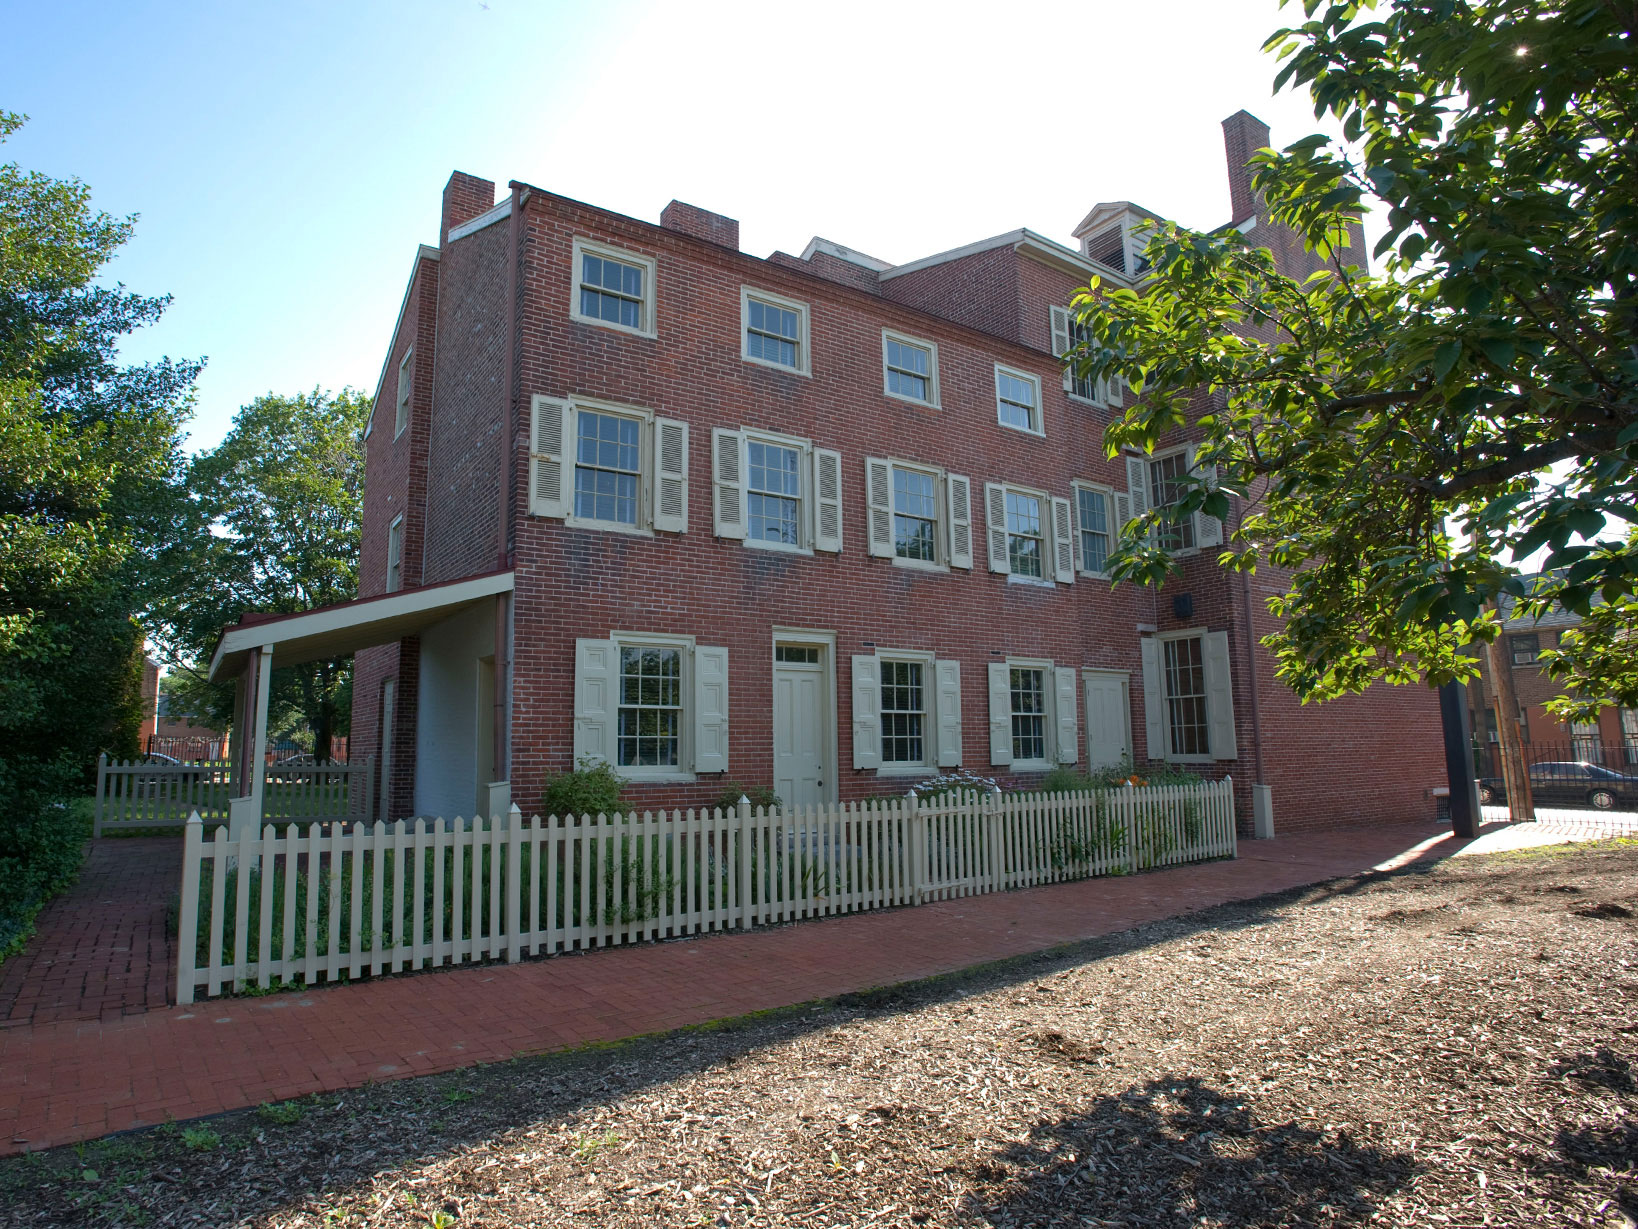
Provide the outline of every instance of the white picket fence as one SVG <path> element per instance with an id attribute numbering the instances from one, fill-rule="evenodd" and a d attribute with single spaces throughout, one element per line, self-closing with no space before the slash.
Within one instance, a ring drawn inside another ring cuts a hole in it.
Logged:
<path id="1" fill-rule="evenodd" d="M 1232 780 L 1064 794 L 984 795 L 771 810 L 681 811 L 576 818 L 525 818 L 517 811 L 490 819 L 287 825 L 234 841 L 222 827 L 208 840 L 199 816 L 186 823 L 179 928 L 177 1002 L 257 985 L 328 982 L 484 960 L 546 955 L 952 898 L 1236 855 Z"/>
<path id="2" fill-rule="evenodd" d="M 181 827 L 194 812 L 206 821 L 227 820 L 234 783 L 232 764 L 224 761 L 174 764 L 137 761 L 111 761 L 99 756 L 93 834 L 99 837 L 110 831 L 137 831 Z M 316 819 L 362 819 L 372 814 L 373 760 L 356 763 L 337 763 L 265 766 L 263 816 L 268 820 L 309 822 Z"/>

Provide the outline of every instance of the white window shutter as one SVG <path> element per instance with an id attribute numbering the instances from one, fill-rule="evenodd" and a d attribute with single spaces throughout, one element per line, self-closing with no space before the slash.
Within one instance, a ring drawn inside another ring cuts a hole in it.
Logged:
<path id="1" fill-rule="evenodd" d="M 1001 484 L 985 483 L 985 494 L 989 569 L 994 572 L 1010 575 L 1010 562 L 1007 548 L 1008 544 L 1005 489 Z"/>
<path id="2" fill-rule="evenodd" d="M 1201 512 L 1196 515 L 1196 542 L 1202 547 L 1221 547 L 1224 541 L 1224 526 L 1220 518 Z M 1208 491 L 1215 491 L 1217 487 L 1217 467 L 1213 462 L 1202 466 L 1201 477 Z"/>
<path id="3" fill-rule="evenodd" d="M 1060 359 L 1069 353 L 1070 346 L 1069 311 L 1062 307 L 1053 306 L 1049 308 L 1052 354 Z M 1067 392 L 1073 389 L 1073 377 L 1067 363 L 1062 369 L 1062 385 Z"/>
<path id="4" fill-rule="evenodd" d="M 578 767 L 583 757 L 610 763 L 615 763 L 615 731 L 617 715 L 618 649 L 613 641 L 578 638 L 576 642 L 576 658 L 574 688 L 574 766 Z"/>
<path id="5" fill-rule="evenodd" d="M 1206 632 L 1203 647 L 1203 660 L 1206 691 L 1209 745 L 1212 757 L 1217 760 L 1232 760 L 1237 758 L 1236 732 L 1234 719 L 1228 639 L 1227 631 Z"/>
<path id="6" fill-rule="evenodd" d="M 1110 406 L 1117 407 L 1123 406 L 1125 381 L 1121 376 L 1113 376 L 1102 382 L 1102 389 L 1105 399 Z"/>
<path id="7" fill-rule="evenodd" d="M 965 476 L 950 474 L 946 477 L 946 491 L 949 526 L 949 564 L 955 568 L 971 569 L 973 562 L 971 537 L 972 533 L 970 498 L 970 480 Z"/>
<path id="8" fill-rule="evenodd" d="M 1161 665 L 1160 642 L 1150 636 L 1140 638 L 1143 684 L 1147 757 L 1152 760 L 1162 760 L 1169 757 L 1166 735 L 1166 703 Z"/>
<path id="9" fill-rule="evenodd" d="M 713 430 L 713 500 L 715 537 L 741 539 L 746 537 L 745 489 L 746 467 L 744 460 L 744 439 L 740 432 L 729 429 L 719 428 Z"/>
<path id="10" fill-rule="evenodd" d="M 959 767 L 962 762 L 962 727 L 960 662 L 956 660 L 938 660 L 933 663 L 935 683 L 937 746 L 937 764 L 941 767 Z"/>
<path id="11" fill-rule="evenodd" d="M 666 418 L 655 418 L 656 491 L 652 528 L 659 531 L 682 533 L 687 531 L 688 481 L 688 423 Z"/>
<path id="12" fill-rule="evenodd" d="M 1055 684 L 1056 756 L 1058 762 L 1066 764 L 1075 763 L 1078 758 L 1078 740 L 1077 671 L 1072 667 L 1056 667 L 1054 671 Z"/>
<path id="13" fill-rule="evenodd" d="M 815 524 L 814 547 L 817 551 L 840 552 L 843 548 L 841 487 L 842 483 L 841 455 L 837 450 L 815 449 L 813 455 L 815 474 Z"/>
<path id="14" fill-rule="evenodd" d="M 567 402 L 535 394 L 531 401 L 531 438 L 529 511 L 533 516 L 562 517 L 568 515 L 569 499 L 565 446 L 573 433 L 572 413 Z"/>
<path id="15" fill-rule="evenodd" d="M 992 765 L 1007 766 L 1013 762 L 1012 739 L 1010 669 L 1006 662 L 989 662 L 988 667 L 989 729 L 990 733 L 990 760 Z"/>
<path id="16" fill-rule="evenodd" d="M 1055 580 L 1059 583 L 1072 583 L 1075 578 L 1075 557 L 1073 519 L 1070 500 L 1054 496 L 1051 501 L 1052 510 Z"/>
<path id="17" fill-rule="evenodd" d="M 855 769 L 872 769 L 881 767 L 880 692 L 880 660 L 872 655 L 854 655 L 852 661 L 853 763 Z"/>
<path id="18" fill-rule="evenodd" d="M 868 552 L 871 556 L 892 558 L 895 554 L 892 519 L 892 482 L 890 462 L 882 458 L 867 457 L 865 461 L 868 529 Z"/>
<path id="19" fill-rule="evenodd" d="M 1127 522 L 1132 519 L 1132 508 L 1130 496 L 1125 493 L 1117 492 L 1113 495 L 1115 523 L 1115 533 L 1117 537 L 1124 528 Z"/>
<path id="20" fill-rule="evenodd" d="M 694 673 L 694 770 L 699 773 L 727 772 L 729 763 L 729 726 L 728 651 L 726 647 L 696 646 L 693 653 Z"/>
<path id="21" fill-rule="evenodd" d="M 1128 492 L 1131 504 L 1131 517 L 1141 517 L 1149 508 L 1148 488 L 1148 465 L 1146 459 L 1142 457 L 1129 455 L 1124 458 L 1126 471 Z"/>

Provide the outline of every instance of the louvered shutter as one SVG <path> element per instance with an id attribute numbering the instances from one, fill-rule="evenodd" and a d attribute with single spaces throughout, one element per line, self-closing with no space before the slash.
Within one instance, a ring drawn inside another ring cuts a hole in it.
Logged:
<path id="1" fill-rule="evenodd" d="M 1126 493 L 1116 492 L 1113 497 L 1115 520 L 1115 531 L 1116 537 L 1123 531 L 1125 526 L 1132 518 L 1132 509 L 1130 496 Z"/>
<path id="2" fill-rule="evenodd" d="M 1206 691 L 1209 746 L 1212 757 L 1217 760 L 1234 760 L 1237 756 L 1228 639 L 1226 631 L 1206 632 L 1203 647 L 1203 660 Z"/>
<path id="3" fill-rule="evenodd" d="M 1055 687 L 1056 754 L 1058 763 L 1075 763 L 1078 759 L 1078 715 L 1076 670 L 1072 667 L 1056 667 L 1054 671 Z"/>
<path id="4" fill-rule="evenodd" d="M 726 647 L 696 646 L 694 650 L 694 770 L 699 773 L 727 772 L 729 764 L 729 726 L 728 651 Z"/>
<path id="5" fill-rule="evenodd" d="M 957 660 L 936 660 L 934 665 L 937 742 L 937 764 L 941 767 L 959 767 L 962 761 L 961 663 Z"/>
<path id="6" fill-rule="evenodd" d="M 1053 529 L 1053 541 L 1055 572 L 1054 577 L 1058 583 L 1073 583 L 1075 576 L 1075 556 L 1073 519 L 1070 500 L 1053 496 L 1051 500 Z"/>
<path id="7" fill-rule="evenodd" d="M 1148 490 L 1148 467 L 1145 458 L 1134 456 L 1124 457 L 1126 471 L 1128 494 L 1130 498 L 1132 517 L 1142 516 L 1149 508 Z"/>
<path id="8" fill-rule="evenodd" d="M 618 649 L 612 640 L 578 639 L 576 643 L 576 659 L 574 689 L 574 759 L 576 768 L 583 757 L 610 763 L 615 763 L 615 731 L 617 711 Z"/>
<path id="9" fill-rule="evenodd" d="M 1196 516 L 1196 540 L 1201 547 L 1221 547 L 1224 541 L 1224 526 L 1220 518 L 1201 512 Z M 1217 468 L 1215 463 L 1207 463 L 1202 467 L 1201 476 L 1208 491 L 1215 491 L 1217 487 Z"/>
<path id="10" fill-rule="evenodd" d="M 659 531 L 681 533 L 687 531 L 688 477 L 688 424 L 677 420 L 655 418 L 656 492 L 654 507 L 653 528 Z"/>
<path id="11" fill-rule="evenodd" d="M 841 487 L 842 483 L 841 454 L 835 450 L 815 449 L 813 454 L 815 474 L 815 524 L 814 547 L 817 551 L 840 552 L 843 548 Z"/>
<path id="12" fill-rule="evenodd" d="M 573 436 L 573 417 L 569 403 L 535 394 L 531 401 L 531 438 L 529 510 L 532 515 L 551 517 L 567 517 L 569 509 L 565 445 Z"/>
<path id="13" fill-rule="evenodd" d="M 1123 407 L 1125 382 L 1121 376 L 1112 376 L 1103 382 L 1102 391 L 1107 402 L 1111 407 Z"/>
<path id="14" fill-rule="evenodd" d="M 988 684 L 990 751 L 991 765 L 1006 766 L 1012 763 L 1012 736 L 1010 671 L 1006 662 L 990 662 L 988 666 Z"/>
<path id="15" fill-rule="evenodd" d="M 1054 306 L 1049 308 L 1050 320 L 1052 355 L 1061 358 L 1068 354 L 1070 347 L 1069 311 L 1065 308 Z M 1073 389 L 1073 377 L 1067 362 L 1062 369 L 1062 385 L 1067 392 Z"/>
<path id="16" fill-rule="evenodd" d="M 1161 667 L 1160 644 L 1152 635 L 1140 638 L 1146 737 L 1146 755 L 1151 761 L 1169 758 L 1166 737 L 1166 714 L 1164 684 Z"/>
<path id="17" fill-rule="evenodd" d="M 853 764 L 855 769 L 878 769 L 881 764 L 880 703 L 880 660 L 872 655 L 854 655 L 852 662 Z"/>
<path id="18" fill-rule="evenodd" d="M 986 482 L 985 491 L 989 569 L 993 572 L 1010 575 L 1010 562 L 1007 549 L 1006 508 L 1005 486 Z"/>
<path id="19" fill-rule="evenodd" d="M 866 479 L 868 539 L 868 552 L 871 556 L 891 558 L 895 555 L 892 518 L 892 482 L 890 461 L 879 458 L 867 457 L 865 461 Z"/>
<path id="20" fill-rule="evenodd" d="M 949 526 L 949 564 L 956 568 L 971 569 L 973 563 L 971 538 L 972 534 L 970 499 L 970 480 L 964 476 L 951 474 L 946 477 L 946 490 Z"/>
<path id="21" fill-rule="evenodd" d="M 744 438 L 740 432 L 729 429 L 718 428 L 713 430 L 713 496 L 715 537 L 741 539 L 746 538 Z"/>

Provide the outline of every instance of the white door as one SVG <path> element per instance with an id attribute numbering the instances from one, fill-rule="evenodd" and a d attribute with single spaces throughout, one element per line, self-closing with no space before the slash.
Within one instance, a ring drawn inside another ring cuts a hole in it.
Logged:
<path id="1" fill-rule="evenodd" d="M 802 652 L 778 652 L 781 658 L 811 657 L 811 660 L 777 660 L 774 667 L 774 789 L 785 806 L 818 805 L 827 799 L 824 757 L 825 745 L 826 678 L 822 650 L 815 646 L 800 646 Z"/>
<path id="2" fill-rule="evenodd" d="M 1085 670 L 1083 674 L 1086 703 L 1088 754 L 1088 768 L 1093 771 L 1118 764 L 1131 751 L 1128 676 L 1122 672 Z"/>

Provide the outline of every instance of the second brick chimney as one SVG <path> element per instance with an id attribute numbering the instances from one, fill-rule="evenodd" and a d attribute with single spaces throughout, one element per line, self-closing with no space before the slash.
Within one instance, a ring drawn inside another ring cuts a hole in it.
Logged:
<path id="1" fill-rule="evenodd" d="M 662 227 L 690 235 L 703 240 L 739 251 L 739 225 L 738 221 L 674 199 L 662 211 L 660 221 Z"/>
<path id="2" fill-rule="evenodd" d="M 1231 195 L 1232 222 L 1237 224 L 1258 213 L 1258 203 L 1251 185 L 1252 173 L 1246 165 L 1256 151 L 1270 145 L 1270 131 L 1269 126 L 1243 109 L 1222 121 Z"/>
<path id="3" fill-rule="evenodd" d="M 447 243 L 450 230 L 485 213 L 495 205 L 495 182 L 457 171 L 451 175 L 443 194 L 439 244 L 441 248 Z"/>

